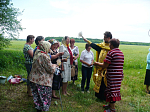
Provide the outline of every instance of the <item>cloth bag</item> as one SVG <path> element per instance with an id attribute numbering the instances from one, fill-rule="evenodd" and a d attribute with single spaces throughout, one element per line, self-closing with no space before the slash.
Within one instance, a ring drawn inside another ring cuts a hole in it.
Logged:
<path id="1" fill-rule="evenodd" d="M 74 77 L 75 75 L 75 66 L 73 65 L 71 65 L 71 77 Z"/>

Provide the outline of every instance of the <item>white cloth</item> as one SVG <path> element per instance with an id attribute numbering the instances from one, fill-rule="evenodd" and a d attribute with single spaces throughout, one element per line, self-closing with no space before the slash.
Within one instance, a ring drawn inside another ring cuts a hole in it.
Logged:
<path id="1" fill-rule="evenodd" d="M 63 62 L 64 71 L 62 71 L 62 75 L 63 81 L 62 82 L 72 81 L 71 80 L 71 70 L 70 59 L 70 55 L 68 50 L 66 46 L 62 45 L 59 47 L 59 52 L 64 52 L 64 55 L 62 55 L 62 59 L 66 59 L 67 57 L 67 62 Z"/>
<path id="2" fill-rule="evenodd" d="M 74 48 L 72 50 L 70 46 L 70 48 L 72 52 L 73 56 L 77 56 L 79 54 L 79 50 L 77 46 L 74 46 Z M 73 61 L 76 62 L 77 62 L 77 58 L 76 60 Z"/>
<path id="3" fill-rule="evenodd" d="M 80 60 L 82 60 L 87 63 L 90 64 L 91 64 L 94 59 L 94 55 L 92 51 L 90 50 L 91 51 L 87 51 L 86 49 L 82 51 L 80 58 Z M 87 65 L 82 63 L 83 66 L 88 67 Z M 94 65 L 90 66 L 91 67 Z"/>

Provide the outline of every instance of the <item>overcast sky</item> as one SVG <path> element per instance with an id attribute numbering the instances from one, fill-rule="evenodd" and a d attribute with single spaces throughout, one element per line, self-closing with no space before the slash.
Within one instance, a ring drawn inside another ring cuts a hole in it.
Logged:
<path id="1" fill-rule="evenodd" d="M 20 39 L 26 38 L 30 33 L 36 37 L 41 35 L 45 37 L 52 36 L 64 36 L 77 37 L 79 32 L 82 31 L 84 38 L 96 38 L 103 39 L 103 34 L 105 31 L 109 31 L 112 33 L 113 37 L 119 39 L 120 41 L 141 42 L 150 42 L 150 37 L 148 36 L 148 32 L 150 29 L 150 0 L 12 0 L 14 7 L 20 9 L 20 11 L 24 10 L 23 14 L 17 18 L 22 20 L 22 27 L 27 28 L 20 33 Z"/>

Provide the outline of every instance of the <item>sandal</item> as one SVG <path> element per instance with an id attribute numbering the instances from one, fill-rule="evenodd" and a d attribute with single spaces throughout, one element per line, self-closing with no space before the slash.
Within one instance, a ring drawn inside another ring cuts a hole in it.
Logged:
<path id="1" fill-rule="evenodd" d="M 116 110 L 111 108 L 107 110 L 104 110 L 104 112 L 116 112 Z"/>
<path id="2" fill-rule="evenodd" d="M 108 109 L 110 108 L 110 105 L 103 105 L 103 108 Z"/>
<path id="3" fill-rule="evenodd" d="M 150 91 L 146 91 L 147 94 L 150 94 Z"/>

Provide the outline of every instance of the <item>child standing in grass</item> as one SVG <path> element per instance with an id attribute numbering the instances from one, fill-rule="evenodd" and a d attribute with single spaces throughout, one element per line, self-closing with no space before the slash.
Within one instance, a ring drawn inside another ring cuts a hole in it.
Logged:
<path id="1" fill-rule="evenodd" d="M 94 62 L 95 67 L 96 66 L 99 66 L 103 68 L 107 68 L 107 74 L 106 72 L 107 82 L 107 86 L 105 92 L 106 98 L 106 102 L 109 102 L 109 105 L 103 105 L 103 106 L 106 110 L 103 112 L 116 112 L 115 107 L 115 103 L 116 101 L 120 101 L 121 99 L 120 91 L 121 85 L 121 83 L 123 79 L 123 68 L 124 60 L 124 56 L 121 50 L 118 48 L 120 43 L 118 39 L 117 39 L 114 38 L 109 41 L 110 43 L 110 47 L 111 51 L 108 52 L 106 57 L 104 61 L 104 63 Z"/>
<path id="2" fill-rule="evenodd" d="M 149 89 L 150 81 L 150 49 L 149 47 L 149 52 L 147 56 L 147 60 L 146 73 L 145 78 L 144 85 L 146 85 L 146 91 L 149 95 L 150 93 Z"/>

